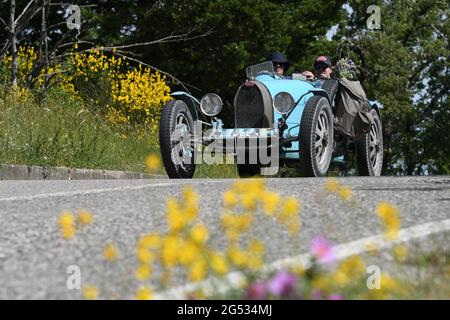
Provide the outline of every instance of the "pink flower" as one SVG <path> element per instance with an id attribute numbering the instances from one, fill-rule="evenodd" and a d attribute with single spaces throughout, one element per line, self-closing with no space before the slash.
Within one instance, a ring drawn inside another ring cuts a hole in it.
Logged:
<path id="1" fill-rule="evenodd" d="M 312 290 L 311 295 L 311 299 L 315 300 L 319 300 L 323 299 L 323 294 L 322 290 L 316 288 Z"/>
<path id="2" fill-rule="evenodd" d="M 290 273 L 284 272 L 278 272 L 270 281 L 268 284 L 268 289 L 270 293 L 276 296 L 280 296 L 287 295 L 294 287 L 297 281 L 297 279 L 296 275 Z"/>
<path id="3" fill-rule="evenodd" d="M 344 299 L 342 295 L 338 294 L 332 294 L 327 298 L 330 300 L 342 300 Z"/>
<path id="4" fill-rule="evenodd" d="M 248 288 L 246 293 L 247 299 L 256 300 L 261 300 L 266 299 L 268 293 L 267 291 L 266 284 L 263 282 L 259 281 L 259 282 L 252 283 Z"/>
<path id="5" fill-rule="evenodd" d="M 331 243 L 322 236 L 317 236 L 312 240 L 311 247 L 311 251 L 313 255 L 317 258 L 320 263 L 322 263 L 326 264 L 332 262 L 334 259 L 333 247 Z"/>

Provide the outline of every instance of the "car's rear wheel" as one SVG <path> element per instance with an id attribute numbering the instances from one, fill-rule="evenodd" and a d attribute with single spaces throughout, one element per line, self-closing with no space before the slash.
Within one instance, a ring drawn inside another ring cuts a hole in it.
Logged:
<path id="1" fill-rule="evenodd" d="M 314 96 L 308 100 L 302 115 L 300 126 L 300 133 L 299 137 L 300 143 L 300 160 L 301 170 L 304 176 L 315 177 L 323 176 L 327 173 L 331 160 L 333 149 L 334 134 L 333 133 L 333 115 L 328 101 L 325 97 L 319 96 Z"/>
<path id="2" fill-rule="evenodd" d="M 185 102 L 181 100 L 172 100 L 165 104 L 162 110 L 159 126 L 159 135 L 161 155 L 163 163 L 169 178 L 192 178 L 195 172 L 194 147 L 193 139 L 194 131 L 194 123 L 193 118 Z"/>
<path id="3" fill-rule="evenodd" d="M 357 166 L 359 175 L 364 176 L 380 176 L 382 171 L 383 157 L 383 147 L 382 124 L 381 119 L 375 109 L 371 109 L 371 114 L 373 118 L 373 122 L 370 126 L 370 131 L 361 138 L 355 141 Z"/>

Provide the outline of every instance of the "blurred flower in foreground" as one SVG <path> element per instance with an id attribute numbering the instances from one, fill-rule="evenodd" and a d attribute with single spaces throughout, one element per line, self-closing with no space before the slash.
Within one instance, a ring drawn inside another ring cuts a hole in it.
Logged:
<path id="1" fill-rule="evenodd" d="M 116 246 L 113 244 L 108 244 L 105 248 L 103 253 L 105 260 L 110 261 L 114 261 L 116 260 L 118 256 L 118 252 Z"/>
<path id="2" fill-rule="evenodd" d="M 394 254 L 397 261 L 402 262 L 406 259 L 408 252 L 407 248 L 403 245 L 398 245 L 393 248 L 393 250 Z"/>
<path id="3" fill-rule="evenodd" d="M 152 290 L 147 287 L 141 287 L 137 290 L 136 295 L 136 299 L 139 300 L 150 300 L 153 298 L 153 294 Z"/>
<path id="4" fill-rule="evenodd" d="M 154 154 L 150 154 L 146 159 L 145 163 L 148 170 L 153 172 L 158 170 L 160 167 L 160 159 Z"/>
<path id="5" fill-rule="evenodd" d="M 78 220 L 81 225 L 87 225 L 92 223 L 94 219 L 91 213 L 87 211 L 83 210 L 80 210 L 78 216 Z"/>
<path id="6" fill-rule="evenodd" d="M 342 300 L 344 299 L 342 295 L 338 294 L 331 294 L 328 298 L 328 300 Z"/>
<path id="7" fill-rule="evenodd" d="M 98 295 L 98 290 L 95 286 L 89 285 L 87 285 L 83 287 L 83 295 L 84 299 L 89 300 L 93 300 L 97 299 Z"/>
<path id="8" fill-rule="evenodd" d="M 72 213 L 70 212 L 64 212 L 60 214 L 59 220 L 60 230 L 63 237 L 63 238 L 68 239 L 72 238 L 75 234 L 76 230 L 75 228 L 74 217 Z"/>
<path id="9" fill-rule="evenodd" d="M 339 189 L 338 193 L 340 198 L 344 201 L 350 201 L 352 197 L 352 191 L 350 187 L 348 186 L 341 186 Z"/>
<path id="10" fill-rule="evenodd" d="M 334 259 L 334 255 L 333 251 L 332 244 L 322 236 L 317 236 L 312 240 L 311 244 L 311 248 L 310 248 L 313 255 L 317 258 L 320 263 L 329 263 L 333 261 Z"/>
<path id="11" fill-rule="evenodd" d="M 252 283 L 247 289 L 246 296 L 247 299 L 256 300 L 262 300 L 267 298 L 268 293 L 267 288 L 265 283 L 261 281 L 257 281 L 259 282 Z"/>
<path id="12" fill-rule="evenodd" d="M 269 282 L 267 286 L 270 293 L 276 296 L 280 297 L 289 294 L 294 287 L 295 287 L 297 280 L 297 276 L 291 273 L 285 272 L 278 272 Z"/>
<path id="13" fill-rule="evenodd" d="M 336 192 L 338 191 L 339 187 L 339 183 L 337 179 L 333 178 L 328 178 L 326 182 L 325 187 L 326 190 L 331 193 Z"/>
<path id="14" fill-rule="evenodd" d="M 381 219 L 385 227 L 386 234 L 385 235 L 388 240 L 394 240 L 398 238 L 398 234 L 400 227 L 399 210 L 395 207 L 389 203 L 385 202 L 380 202 L 376 210 L 378 215 Z"/>

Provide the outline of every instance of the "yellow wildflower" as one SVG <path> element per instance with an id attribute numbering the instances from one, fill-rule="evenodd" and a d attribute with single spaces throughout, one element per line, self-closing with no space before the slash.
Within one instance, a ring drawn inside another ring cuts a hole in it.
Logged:
<path id="1" fill-rule="evenodd" d="M 265 192 L 263 196 L 262 197 L 263 209 L 266 215 L 273 215 L 280 202 L 280 196 L 278 193 L 272 192 Z"/>
<path id="2" fill-rule="evenodd" d="M 237 246 L 233 245 L 229 247 L 227 252 L 231 262 L 236 266 L 240 268 L 246 267 L 246 263 L 248 258 L 246 252 L 245 252 Z"/>
<path id="3" fill-rule="evenodd" d="M 298 200 L 294 197 L 286 197 L 283 204 L 282 211 L 280 215 L 280 216 L 284 214 L 286 216 L 293 216 L 299 214 L 300 210 L 300 204 Z"/>
<path id="4" fill-rule="evenodd" d="M 143 264 L 148 264 L 152 262 L 154 257 L 152 253 L 147 249 L 143 247 L 138 247 L 136 254 L 138 260 Z"/>
<path id="5" fill-rule="evenodd" d="M 402 262 L 406 259 L 408 253 L 408 249 L 403 245 L 398 245 L 393 248 L 394 255 L 397 261 Z"/>
<path id="6" fill-rule="evenodd" d="M 198 259 L 200 260 L 197 260 L 190 266 L 189 271 L 189 279 L 192 281 L 199 281 L 203 280 L 206 276 L 206 264 L 202 259 Z"/>
<path id="7" fill-rule="evenodd" d="M 204 225 L 202 224 L 197 224 L 191 229 L 190 236 L 193 241 L 197 244 L 201 245 L 205 243 L 207 241 L 208 237 L 208 231 Z"/>
<path id="8" fill-rule="evenodd" d="M 257 255 L 259 256 L 264 254 L 265 252 L 265 248 L 264 244 L 260 241 L 255 239 L 252 239 L 249 244 L 248 249 L 252 254 Z"/>
<path id="9" fill-rule="evenodd" d="M 104 249 L 103 255 L 105 260 L 109 261 L 113 261 L 117 260 L 118 256 L 118 252 L 117 247 L 113 244 L 108 244 Z"/>
<path id="10" fill-rule="evenodd" d="M 293 221 L 289 223 L 287 227 L 290 235 L 293 236 L 297 235 L 299 233 L 300 227 L 300 222 L 298 221 Z"/>
<path id="11" fill-rule="evenodd" d="M 228 264 L 224 256 L 218 253 L 213 253 L 211 257 L 211 267 L 214 272 L 219 275 L 223 275 L 227 273 L 229 269 Z"/>
<path id="12" fill-rule="evenodd" d="M 175 236 L 168 236 L 163 240 L 162 251 L 161 253 L 162 257 L 162 262 L 165 268 L 169 268 L 175 265 L 177 261 L 177 253 L 179 249 L 179 241 L 177 237 Z"/>
<path id="13" fill-rule="evenodd" d="M 256 209 L 257 201 L 257 197 L 256 193 L 250 192 L 246 192 L 241 195 L 240 199 L 242 207 L 247 210 L 252 211 Z"/>
<path id="14" fill-rule="evenodd" d="M 79 223 L 83 225 L 87 225 L 92 223 L 94 219 L 92 214 L 89 212 L 84 210 L 80 210 L 78 215 L 78 219 Z"/>
<path id="15" fill-rule="evenodd" d="M 199 249 L 195 244 L 190 241 L 187 241 L 181 245 L 178 251 L 178 259 L 179 263 L 186 266 L 191 264 L 196 261 L 200 253 Z"/>
<path id="16" fill-rule="evenodd" d="M 167 216 L 168 218 L 169 228 L 171 232 L 178 232 L 182 230 L 188 222 L 186 215 L 182 212 L 176 200 L 170 197 L 167 201 L 167 205 L 168 211 Z"/>
<path id="17" fill-rule="evenodd" d="M 225 206 L 231 208 L 229 207 L 234 207 L 237 203 L 237 197 L 236 193 L 230 190 L 229 190 L 225 192 L 223 196 L 224 204 Z"/>
<path id="18" fill-rule="evenodd" d="M 138 246 L 139 248 L 152 249 L 156 249 L 160 247 L 162 242 L 161 238 L 159 234 L 146 234 L 140 238 L 138 242 Z"/>
<path id="19" fill-rule="evenodd" d="M 348 186 L 341 186 L 339 189 L 338 193 L 340 198 L 344 201 L 350 201 L 352 197 L 352 191 L 350 187 Z"/>
<path id="20" fill-rule="evenodd" d="M 156 171 L 159 169 L 160 165 L 160 161 L 159 157 L 153 154 L 149 154 L 151 155 L 147 156 L 146 161 L 145 161 L 147 169 L 150 171 Z"/>
<path id="21" fill-rule="evenodd" d="M 148 279 L 151 275 L 152 274 L 152 270 L 150 266 L 147 264 L 143 264 L 139 266 L 135 272 L 135 277 L 139 280 L 143 281 Z"/>
<path id="22" fill-rule="evenodd" d="M 326 190 L 331 193 L 337 192 L 339 188 L 339 183 L 337 179 L 333 178 L 328 178 L 326 182 L 325 187 Z"/>
<path id="23" fill-rule="evenodd" d="M 72 213 L 70 212 L 64 212 L 60 215 L 59 220 L 60 230 L 63 237 L 63 238 L 68 239 L 72 238 L 75 235 L 76 231 L 74 221 L 74 217 Z"/>
<path id="24" fill-rule="evenodd" d="M 137 290 L 135 298 L 138 300 L 151 300 L 153 297 L 153 293 L 151 289 L 147 287 L 141 287 Z"/>
<path id="25" fill-rule="evenodd" d="M 197 193 L 189 186 L 185 186 L 183 189 L 183 203 L 184 203 L 186 207 L 197 207 L 198 205 L 198 200 L 199 198 Z"/>
<path id="26" fill-rule="evenodd" d="M 87 285 L 83 287 L 83 295 L 84 299 L 89 300 L 93 300 L 97 299 L 99 292 L 99 291 L 95 286 L 89 285 Z"/>

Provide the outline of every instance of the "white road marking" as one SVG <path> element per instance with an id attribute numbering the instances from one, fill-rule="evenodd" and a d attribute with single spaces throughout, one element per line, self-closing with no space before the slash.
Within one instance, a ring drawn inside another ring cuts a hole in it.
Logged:
<path id="1" fill-rule="evenodd" d="M 397 244 L 424 237 L 434 234 L 450 230 L 450 219 L 436 221 L 418 225 L 412 227 L 401 229 L 397 240 L 393 241 L 389 241 L 385 240 L 384 234 L 362 238 L 354 241 L 337 245 L 333 247 L 334 255 L 337 261 L 347 258 L 353 255 L 358 255 L 368 251 L 368 245 L 373 244 L 379 249 L 385 249 Z M 188 293 L 201 289 L 207 292 L 226 293 L 229 289 L 239 287 L 246 278 L 241 272 L 232 272 L 221 279 L 217 278 L 209 278 L 201 282 L 191 283 L 162 292 L 155 295 L 155 299 L 185 299 Z M 262 269 L 263 274 L 294 267 L 300 265 L 306 268 L 311 264 L 311 254 L 307 253 L 296 256 L 280 259 L 264 266 Z"/>
<path id="2" fill-rule="evenodd" d="M 153 187 L 163 187 L 179 185 L 185 185 L 185 183 L 179 183 L 184 180 L 180 180 L 176 182 L 174 180 L 173 182 L 155 183 L 136 186 L 126 186 L 111 188 L 105 188 L 86 190 L 71 191 L 50 193 L 25 196 L 8 197 L 4 198 L 0 198 L 0 202 L 22 201 L 26 201 L 40 199 L 69 196 L 86 195 L 114 192 L 132 190 L 138 190 Z M 186 185 L 194 186 L 199 184 L 208 183 L 223 183 L 223 181 L 214 181 L 208 180 L 199 182 L 194 180 L 195 183 L 186 183 Z"/>
<path id="3" fill-rule="evenodd" d="M 49 198 L 70 196 L 85 195 L 97 194 L 102 193 L 123 191 L 132 190 L 138 190 L 153 187 L 159 187 L 170 186 L 175 183 L 154 183 L 152 184 L 148 184 L 136 186 L 126 186 L 111 188 L 103 188 L 99 189 L 83 190 L 62 192 L 58 192 L 45 194 L 41 194 L 26 196 L 18 196 L 14 197 L 0 198 L 0 202 L 21 201 L 25 201 L 32 200 Z"/>

